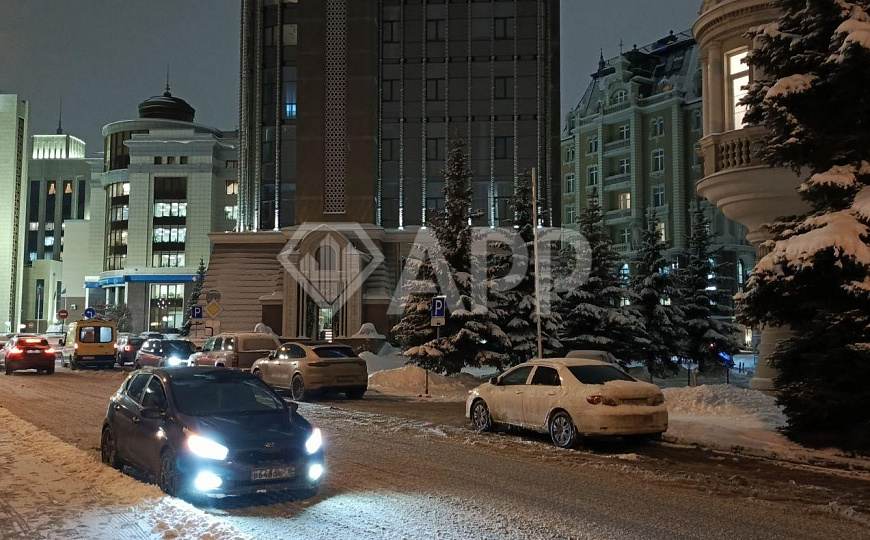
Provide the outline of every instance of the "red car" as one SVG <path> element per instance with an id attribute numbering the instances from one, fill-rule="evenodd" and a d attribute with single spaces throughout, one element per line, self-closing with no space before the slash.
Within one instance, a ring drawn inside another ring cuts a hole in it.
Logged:
<path id="1" fill-rule="evenodd" d="M 0 356 L 5 366 L 5 374 L 10 375 L 15 371 L 32 369 L 49 374 L 53 374 L 55 369 L 56 351 L 45 338 L 33 336 L 17 336 L 8 341 L 0 352 Z"/>

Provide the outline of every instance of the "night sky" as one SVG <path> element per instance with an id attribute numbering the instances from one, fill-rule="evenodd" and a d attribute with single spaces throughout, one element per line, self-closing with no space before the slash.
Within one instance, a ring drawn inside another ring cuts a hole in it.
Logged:
<path id="1" fill-rule="evenodd" d="M 197 111 L 197 122 L 223 129 L 233 129 L 237 126 L 238 84 L 239 0 L 0 0 L 0 93 L 16 93 L 31 101 L 31 133 L 54 133 L 57 126 L 58 103 L 62 94 L 64 103 L 63 130 L 87 141 L 89 155 L 102 149 L 101 127 L 110 122 L 137 117 L 136 105 L 144 99 L 163 92 L 168 63 L 172 93 L 187 100 Z M 627 50 L 636 42 L 640 47 L 673 31 L 687 30 L 695 20 L 701 0 L 562 0 L 562 115 L 579 100 L 597 63 L 600 46 L 608 58 L 617 55 L 621 38 Z"/>

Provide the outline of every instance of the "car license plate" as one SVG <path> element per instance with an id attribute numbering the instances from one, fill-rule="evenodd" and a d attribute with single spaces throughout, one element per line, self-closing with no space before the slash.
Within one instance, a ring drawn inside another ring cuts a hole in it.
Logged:
<path id="1" fill-rule="evenodd" d="M 43 351 L 39 350 L 27 350 L 27 354 L 39 354 Z"/>
<path id="2" fill-rule="evenodd" d="M 96 358 L 93 356 L 84 356 L 80 358 L 83 360 L 93 360 Z"/>
<path id="3" fill-rule="evenodd" d="M 259 469 L 253 470 L 251 474 L 251 481 L 264 480 L 270 480 L 288 478 L 294 476 L 295 472 L 295 467 L 282 467 Z"/>

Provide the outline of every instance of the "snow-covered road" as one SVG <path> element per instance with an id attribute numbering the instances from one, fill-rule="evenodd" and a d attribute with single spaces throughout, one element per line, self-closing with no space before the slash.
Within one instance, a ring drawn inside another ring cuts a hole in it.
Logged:
<path id="1" fill-rule="evenodd" d="M 262 538 L 423 538 L 867 538 L 869 522 L 865 513 L 870 506 L 870 480 L 864 474 L 842 471 L 837 474 L 708 452 L 668 446 L 628 448 L 607 443 L 587 451 L 559 451 L 537 436 L 506 434 L 478 435 L 465 428 L 458 404 L 415 404 L 367 399 L 362 402 L 303 404 L 300 411 L 323 429 L 327 440 L 328 478 L 319 496 L 304 502 L 273 496 L 219 500 L 203 510 L 225 530 Z M 25 374 L 0 378 L 0 407 L 97 459 L 97 433 L 108 398 L 117 388 L 124 374 L 60 371 L 52 377 Z M 0 497 L 25 523 L 38 517 L 19 508 L 31 501 L 16 491 L 14 484 L 26 478 L 0 483 Z M 94 496 L 78 505 L 96 513 L 110 502 Z M 45 503 L 61 507 L 73 504 L 63 495 Z M 132 478 L 121 490 L 140 490 Z M 77 531 L 88 537 L 87 523 Z M 144 535 L 163 535 L 153 528 Z M 2 451 L 10 450 L 8 437 Z M 157 504 L 174 504 L 158 498 Z"/>

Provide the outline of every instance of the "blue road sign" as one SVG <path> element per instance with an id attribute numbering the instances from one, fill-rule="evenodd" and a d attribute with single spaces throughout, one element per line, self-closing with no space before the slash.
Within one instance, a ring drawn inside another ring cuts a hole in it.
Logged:
<path id="1" fill-rule="evenodd" d="M 190 311 L 190 318 L 193 319 L 202 319 L 203 317 L 203 308 L 204 307 L 196 305 L 198 306 L 191 306 Z"/>
<path id="2" fill-rule="evenodd" d="M 95 317 L 96 313 L 96 311 L 93 307 L 89 307 L 84 310 L 84 316 L 89 319 Z"/>
<path id="3" fill-rule="evenodd" d="M 437 296 L 432 299 L 431 308 L 431 317 L 436 318 L 446 318 L 446 296 Z"/>

